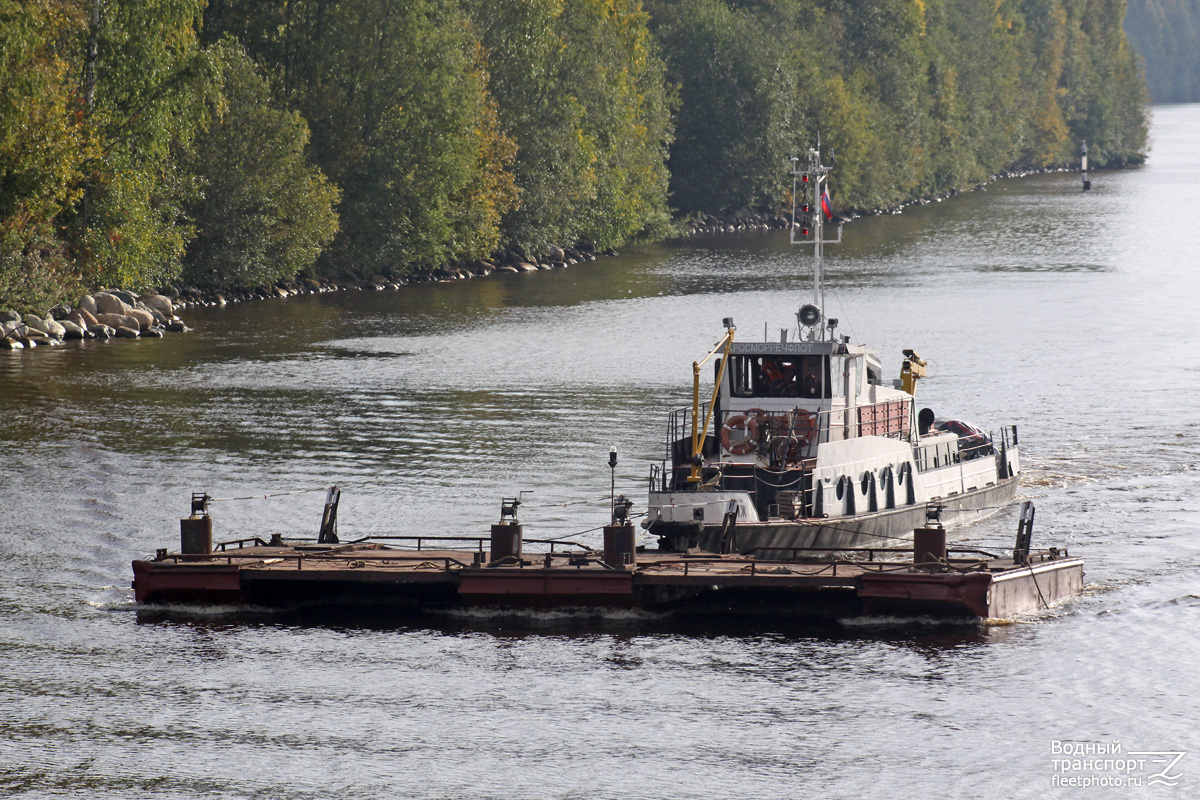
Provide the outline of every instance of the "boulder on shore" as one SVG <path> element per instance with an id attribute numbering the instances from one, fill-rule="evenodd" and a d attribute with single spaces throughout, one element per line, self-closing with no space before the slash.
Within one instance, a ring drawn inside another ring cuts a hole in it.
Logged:
<path id="1" fill-rule="evenodd" d="M 133 306 L 136 302 L 137 298 L 133 293 L 123 289 L 110 289 L 106 292 L 113 295 L 129 306 Z"/>
<path id="2" fill-rule="evenodd" d="M 82 308 L 78 308 L 67 318 L 74 322 L 86 330 L 90 329 L 101 324 L 93 314 Z"/>
<path id="3" fill-rule="evenodd" d="M 154 294 L 150 294 L 139 298 L 141 302 L 151 309 L 158 311 L 168 318 L 173 315 L 173 306 L 171 300 L 165 296 Z M 218 294 L 219 305 L 225 304 Z"/>
<path id="4" fill-rule="evenodd" d="M 151 312 L 144 310 L 135 308 L 131 308 L 126 316 L 127 316 L 137 321 L 137 327 L 142 331 L 148 330 L 155 324 L 156 320 Z"/>
<path id="5" fill-rule="evenodd" d="M 136 319 L 124 314 L 106 313 L 102 313 L 97 315 L 96 319 L 102 324 L 114 328 L 126 327 L 140 330 L 140 324 Z"/>
<path id="6" fill-rule="evenodd" d="M 64 319 L 58 323 L 64 330 L 62 338 L 68 340 L 79 340 L 85 338 L 85 329 L 78 323 L 68 319 Z"/>
<path id="7" fill-rule="evenodd" d="M 50 334 L 46 328 L 46 324 L 44 320 L 33 314 L 24 314 L 23 321 L 25 325 L 32 330 L 44 334 Z"/>
<path id="8" fill-rule="evenodd" d="M 104 314 L 127 315 L 130 308 L 122 299 L 111 293 L 107 292 L 99 292 L 94 296 L 97 312 L 95 312 L 98 319 Z"/>
<path id="9" fill-rule="evenodd" d="M 44 319 L 44 330 L 51 336 L 57 339 L 62 340 L 65 336 L 66 331 L 63 325 L 59 322 L 53 319 Z"/>
<path id="10" fill-rule="evenodd" d="M 116 327 L 116 337 L 121 338 L 140 338 L 140 333 L 135 323 L 133 327 L 123 325 Z"/>

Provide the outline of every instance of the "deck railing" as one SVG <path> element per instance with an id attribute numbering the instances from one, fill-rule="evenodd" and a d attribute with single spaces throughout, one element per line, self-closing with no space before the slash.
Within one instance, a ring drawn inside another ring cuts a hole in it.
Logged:
<path id="1" fill-rule="evenodd" d="M 706 438 L 706 463 L 701 474 L 701 485 L 724 490 L 747 491 L 756 498 L 761 487 L 770 493 L 758 510 L 761 515 L 797 517 L 822 513 L 821 498 L 812 476 L 818 444 L 864 436 L 880 436 L 905 441 L 913 440 L 911 400 L 902 399 L 855 407 L 808 412 L 797 409 L 790 411 L 721 412 L 719 422 L 723 424 L 736 415 L 745 434 L 735 445 L 746 451 L 731 456 L 721 442 Z M 916 439 L 915 468 L 920 472 L 984 458 L 997 458 L 1000 478 L 1011 477 L 1006 453 L 1017 444 L 1017 428 L 1009 425 L 996 432 L 923 443 Z M 652 466 L 649 483 L 652 491 L 680 490 L 695 486 L 687 479 L 691 472 L 690 408 L 681 408 L 670 412 L 667 455 L 662 465 Z M 912 468 L 904 464 L 879 470 L 875 458 L 828 466 L 851 481 L 850 492 L 859 481 L 867 483 L 861 493 L 869 498 L 882 489 L 890 503 L 902 501 L 890 493 L 899 492 L 901 483 L 911 496 Z"/>
<path id="2" fill-rule="evenodd" d="M 740 450 L 749 439 L 752 450 L 737 455 L 747 456 L 746 464 L 766 456 L 774 466 L 785 468 L 815 456 L 818 444 L 865 436 L 883 436 L 900 439 L 908 439 L 911 432 L 911 401 L 902 399 L 858 406 L 851 408 L 826 409 L 812 412 L 799 408 L 775 411 L 750 409 L 754 412 L 722 410 L 716 421 L 713 432 L 705 431 L 705 443 L 709 443 L 709 436 L 720 438 L 723 427 L 732 420 L 740 424 L 735 430 L 744 431 L 744 437 L 734 443 Z M 691 408 L 683 407 L 669 411 L 664 471 L 667 464 L 677 468 L 690 465 L 692 454 Z M 707 415 L 707 404 L 701 406 L 701 419 Z M 708 454 L 712 455 L 712 445 L 708 444 Z"/>

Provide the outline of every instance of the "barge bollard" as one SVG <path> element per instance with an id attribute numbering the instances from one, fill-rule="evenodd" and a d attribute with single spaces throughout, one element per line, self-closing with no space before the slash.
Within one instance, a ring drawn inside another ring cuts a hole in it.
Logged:
<path id="1" fill-rule="evenodd" d="M 636 535 L 634 526 L 630 524 L 605 526 L 603 530 L 603 562 L 609 566 L 619 569 L 630 568 L 636 564 Z"/>
<path id="2" fill-rule="evenodd" d="M 212 521 L 208 511 L 208 503 L 211 498 L 205 493 L 192 493 L 191 514 L 189 518 L 185 518 L 180 520 L 181 540 L 181 553 L 186 554 L 211 555 L 213 551 L 212 542 Z"/>
<path id="3" fill-rule="evenodd" d="M 945 528 L 937 527 L 935 528 L 918 528 L 914 530 L 913 547 L 913 561 L 914 565 L 928 564 L 945 560 L 947 556 L 946 533 Z M 928 566 L 924 569 L 935 569 Z"/>
<path id="4" fill-rule="evenodd" d="M 197 554 L 208 555 L 212 553 L 212 522 L 211 517 L 204 515 L 180 519 L 181 531 L 181 554 Z"/>
<path id="5" fill-rule="evenodd" d="M 515 522 L 493 524 L 491 528 L 490 549 L 490 561 L 495 562 L 511 556 L 519 559 L 522 555 L 523 545 L 523 526 Z"/>
<path id="6" fill-rule="evenodd" d="M 489 561 L 493 563 L 509 557 L 521 558 L 523 547 L 523 527 L 517 519 L 517 510 L 521 503 L 520 498 L 504 498 L 502 502 L 501 518 L 499 523 L 491 525 Z"/>

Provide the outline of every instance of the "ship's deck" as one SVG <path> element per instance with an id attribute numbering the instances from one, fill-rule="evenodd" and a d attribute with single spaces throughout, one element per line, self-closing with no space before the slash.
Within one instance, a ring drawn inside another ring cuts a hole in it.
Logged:
<path id="1" fill-rule="evenodd" d="M 914 565 L 911 548 L 797 553 L 795 560 L 767 560 L 744 555 L 639 551 L 634 562 L 617 567 L 606 564 L 601 553 L 585 550 L 527 553 L 490 562 L 487 550 L 404 548 L 373 542 L 327 545 L 282 542 L 268 545 L 254 543 L 201 555 L 161 554 L 156 560 L 134 562 L 135 592 L 138 601 L 293 603 L 351 596 L 384 596 L 435 605 L 476 605 L 536 607 L 597 606 L 664 608 L 733 589 L 735 594 L 827 600 L 838 592 L 885 608 L 890 597 L 900 605 L 913 600 L 952 612 L 990 616 L 988 586 L 1026 574 L 1043 605 L 1051 602 L 1036 575 L 1070 569 L 1079 574 L 1069 587 L 1050 589 L 1056 599 L 1076 592 L 1082 581 L 1082 563 L 1054 550 L 1036 554 L 1030 567 L 984 551 L 949 549 L 945 558 Z"/>

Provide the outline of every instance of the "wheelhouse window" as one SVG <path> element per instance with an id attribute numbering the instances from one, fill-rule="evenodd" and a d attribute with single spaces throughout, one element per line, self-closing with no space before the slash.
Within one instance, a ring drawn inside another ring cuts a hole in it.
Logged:
<path id="1" fill-rule="evenodd" d="M 831 381 L 832 389 L 832 396 L 841 398 L 845 396 L 845 388 L 846 382 L 844 372 L 846 359 L 840 356 L 832 358 L 833 374 L 832 372 L 833 380 Z"/>
<path id="2" fill-rule="evenodd" d="M 774 397 L 829 398 L 831 385 L 827 371 L 827 356 L 816 356 L 782 355 L 778 356 L 734 355 L 730 357 L 730 390 L 734 397 Z"/>

